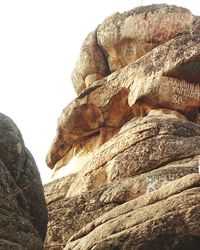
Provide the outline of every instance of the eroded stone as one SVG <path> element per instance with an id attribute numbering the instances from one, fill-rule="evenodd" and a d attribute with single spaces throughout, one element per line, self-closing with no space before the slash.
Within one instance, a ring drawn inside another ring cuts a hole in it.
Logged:
<path id="1" fill-rule="evenodd" d="M 123 13 L 116 13 L 106 19 L 103 23 L 98 26 L 97 30 L 88 35 L 88 36 L 83 44 L 73 75 L 72 80 L 76 90 L 79 93 L 95 81 L 113 72 L 126 66 L 144 55 L 154 48 L 167 41 L 188 29 L 196 22 L 195 16 L 193 16 L 189 10 L 180 7 L 164 5 L 156 5 L 140 7 Z"/>
<path id="2" fill-rule="evenodd" d="M 93 32 L 85 40 L 73 74 L 74 82 L 78 97 L 64 109 L 59 119 L 57 135 L 48 154 L 47 163 L 53 169 L 55 179 L 68 173 L 68 176 L 47 185 L 46 189 L 49 212 L 49 226 L 46 247 L 56 249 L 128 249 L 152 249 L 199 249 L 200 239 L 199 195 L 200 129 L 199 96 L 200 86 L 200 32 L 199 17 L 193 15 L 187 10 L 176 6 L 160 5 L 154 5 L 137 8 L 122 14 L 117 13 L 108 18 Z"/>
<path id="3" fill-rule="evenodd" d="M 23 250 L 27 249 L 32 250 L 43 250 L 43 243 L 46 235 L 47 225 L 47 210 L 43 190 L 43 188 L 37 167 L 32 155 L 25 146 L 21 133 L 13 121 L 8 117 L 0 113 L 0 194 L 0 249 L 16 249 Z"/>
<path id="4" fill-rule="evenodd" d="M 47 158 L 47 163 L 52 169 L 56 163 L 65 157 L 66 160 L 61 161 L 58 168 L 66 164 L 72 157 L 71 150 L 78 145 L 84 139 L 99 134 L 101 129 L 106 127 L 119 128 L 129 120 L 136 116 L 145 116 L 153 109 L 165 108 L 180 111 L 180 116 L 182 115 L 193 121 L 198 122 L 198 109 L 200 105 L 200 97 L 199 83 L 193 83 L 175 78 L 167 75 L 174 69 L 194 60 L 196 67 L 194 71 L 196 72 L 200 64 L 196 64 L 200 50 L 200 38 L 199 33 L 190 34 L 186 33 L 169 41 L 151 51 L 135 62 L 105 78 L 96 82 L 80 94 L 62 113 L 58 125 L 58 130 L 57 135 Z"/>

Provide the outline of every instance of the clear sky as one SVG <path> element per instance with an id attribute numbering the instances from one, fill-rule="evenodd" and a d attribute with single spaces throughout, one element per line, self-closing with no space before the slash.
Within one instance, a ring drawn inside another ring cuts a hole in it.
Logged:
<path id="1" fill-rule="evenodd" d="M 88 33 L 93 30 L 108 16 L 115 12 L 122 12 L 133 8 L 141 4 L 146 5 L 154 3 L 163 3 L 174 4 L 189 8 L 195 15 L 200 15 L 200 5 L 198 0 L 156 1 L 145 0 L 141 1 L 137 0 L 66 0 L 0 0 L 0 106 L 0 112 L 4 113 L 12 118 L 21 130 L 25 143 L 32 153 L 37 163 L 43 182 L 47 182 L 50 178 L 51 173 L 45 162 L 45 158 L 56 131 L 56 127 L 57 119 L 64 107 L 76 96 L 71 83 L 71 72 L 74 67 L 82 42 Z"/>

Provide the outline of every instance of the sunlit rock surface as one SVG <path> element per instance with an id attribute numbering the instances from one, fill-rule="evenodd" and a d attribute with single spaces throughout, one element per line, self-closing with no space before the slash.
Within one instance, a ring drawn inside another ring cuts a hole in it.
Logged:
<path id="1" fill-rule="evenodd" d="M 199 249 L 200 239 L 199 191 L 200 179 L 198 168 L 200 156 L 200 128 L 199 124 L 200 88 L 200 18 L 192 15 L 189 11 L 183 8 L 163 4 L 140 7 L 122 14 L 116 13 L 108 18 L 93 32 L 89 34 L 82 46 L 72 77 L 73 83 L 78 95 L 62 112 L 57 124 L 57 134 L 47 156 L 47 164 L 52 170 L 54 178 L 63 177 L 46 185 L 45 189 L 49 212 L 49 223 L 46 246 L 55 249 L 139 249 Z"/>

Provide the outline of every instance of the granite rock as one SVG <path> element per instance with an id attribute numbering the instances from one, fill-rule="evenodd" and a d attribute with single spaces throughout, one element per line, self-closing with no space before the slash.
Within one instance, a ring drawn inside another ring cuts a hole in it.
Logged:
<path id="1" fill-rule="evenodd" d="M 47 156 L 47 164 L 52 169 L 55 180 L 45 186 L 45 190 L 49 213 L 48 231 L 45 245 L 47 249 L 61 250 L 118 249 L 162 250 L 160 249 L 181 250 L 199 249 L 200 239 L 200 215 L 199 211 L 200 171 L 200 53 L 200 17 L 192 15 L 190 11 L 180 7 L 163 4 L 140 7 L 123 13 L 116 13 L 109 17 L 93 32 L 88 35 L 83 45 L 73 73 L 73 83 L 78 95 L 62 112 L 58 121 L 57 133 Z"/>
<path id="2" fill-rule="evenodd" d="M 0 114 L 0 177 L 1 175 L 0 184 L 0 249 L 5 250 L 9 249 L 30 250 L 42 250 L 47 228 L 47 209 L 43 191 L 43 188 L 38 170 L 35 162 L 30 152 L 25 146 L 21 133 L 13 121 L 5 115 Z"/>
<path id="3" fill-rule="evenodd" d="M 167 113 L 173 113 L 175 109 L 181 115 L 191 121 L 198 122 L 199 118 L 198 108 L 200 105 L 200 88 L 199 84 L 200 78 L 199 74 L 200 66 L 200 33 L 196 32 L 192 34 L 187 32 L 159 46 L 136 61 L 106 77 L 96 82 L 84 91 L 62 111 L 58 124 L 57 135 L 53 143 L 47 158 L 47 164 L 52 168 L 59 168 L 68 163 L 72 156 L 74 151 L 79 152 L 83 147 L 84 141 L 93 136 L 99 134 L 96 141 L 97 147 L 112 137 L 114 133 L 133 117 L 145 116 L 153 109 L 168 109 Z"/>
<path id="4" fill-rule="evenodd" d="M 141 7 L 122 13 L 116 13 L 105 19 L 102 24 L 99 25 L 95 31 L 89 34 L 82 46 L 79 57 L 77 61 L 76 66 L 72 75 L 72 80 L 77 93 L 80 93 L 83 89 L 88 87 L 92 83 L 101 78 L 117 70 L 126 66 L 144 55 L 154 48 L 176 36 L 192 26 L 196 19 L 189 10 L 180 7 L 163 4 L 164 5 L 154 5 Z"/>

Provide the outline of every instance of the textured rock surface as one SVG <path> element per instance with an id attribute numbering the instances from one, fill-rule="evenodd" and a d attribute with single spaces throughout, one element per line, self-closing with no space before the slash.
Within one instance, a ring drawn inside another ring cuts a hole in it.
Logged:
<path id="1" fill-rule="evenodd" d="M 187 121 L 183 122 L 177 119 L 170 118 L 147 117 L 143 118 L 136 118 L 127 123 L 114 137 L 100 147 L 90 160 L 85 164 L 83 169 L 76 176 L 67 194 L 69 196 L 78 194 L 84 191 L 99 187 L 115 180 L 118 180 L 148 172 L 155 169 L 163 167 L 172 162 L 190 158 L 200 155 L 200 128 L 197 124 Z M 179 169 L 170 166 L 165 168 L 169 175 L 179 175 Z M 193 165 L 197 171 L 198 160 L 195 160 Z M 181 161 L 180 174 L 185 172 Z M 163 180 L 169 180 L 163 173 Z M 178 168 L 179 163 L 176 163 Z M 190 171 L 193 172 L 194 168 Z M 187 174 L 188 167 L 186 171 Z"/>
<path id="2" fill-rule="evenodd" d="M 30 250 L 38 250 L 43 249 L 43 242 L 45 238 L 47 225 L 47 210 L 43 192 L 43 189 L 38 170 L 35 162 L 31 154 L 25 146 L 20 132 L 12 120 L 3 114 L 0 114 L 0 177 L 0 226 L 0 249 L 5 250 L 9 249 Z"/>
<path id="3" fill-rule="evenodd" d="M 200 118 L 199 114 L 200 96 L 200 18 L 191 14 L 188 10 L 176 6 L 160 5 L 153 5 L 135 9 L 121 14 L 117 13 L 108 18 L 93 32 L 88 35 L 82 47 L 73 75 L 74 86 L 80 95 L 63 110 L 58 122 L 57 134 L 47 156 L 47 164 L 53 169 L 55 178 L 60 175 L 76 161 L 72 174 L 52 182 L 45 186 L 45 190 L 49 213 L 49 224 L 45 248 L 58 250 L 120 249 L 128 250 L 133 249 L 147 250 L 168 249 L 199 249 L 200 241 L 200 195 L 200 177 L 198 170 L 200 155 Z"/>
<path id="4" fill-rule="evenodd" d="M 83 44 L 72 78 L 76 91 L 79 93 L 93 82 L 103 77 L 116 70 L 124 67 L 144 55 L 149 51 L 180 33 L 184 31 L 192 25 L 195 19 L 190 12 L 186 9 L 174 6 L 162 5 L 152 5 L 152 6 L 136 8 L 136 9 L 122 13 L 116 13 L 109 17 L 92 33 L 88 36 Z"/>
<path id="5" fill-rule="evenodd" d="M 200 240 L 199 236 L 200 230 L 200 222 L 199 218 L 200 204 L 200 176 L 192 174 L 173 182 L 162 188 L 156 191 L 133 200 L 115 208 L 101 216 L 81 230 L 79 233 L 74 235 L 64 249 L 66 250 L 73 249 L 85 250 L 92 249 L 177 249 L 198 249 Z"/>
<path id="6" fill-rule="evenodd" d="M 56 180 L 45 187 L 45 191 L 47 199 L 49 212 L 49 230 L 47 238 L 47 246 L 64 246 L 70 237 L 84 227 L 90 222 L 117 206 L 128 201 L 132 200 L 166 185 L 172 181 L 189 174 L 198 172 L 198 160 L 200 157 L 200 127 L 195 123 L 165 116 L 161 117 L 153 116 L 142 118 L 136 118 L 130 121 L 125 125 L 121 129 L 114 137 L 100 147 L 90 160 L 86 164 L 82 170 L 75 174 Z M 81 242 L 77 247 L 78 250 L 81 245 L 85 245 Z M 110 249 L 102 246 L 103 247 L 98 249 Z M 82 247 L 81 249 L 90 249 Z"/>
<path id="7" fill-rule="evenodd" d="M 135 62 L 120 70 L 115 72 L 108 77 L 96 82 L 84 91 L 70 104 L 63 111 L 58 124 L 58 132 L 47 159 L 47 164 L 51 167 L 59 168 L 66 164 L 72 156 L 75 148 L 82 148 L 83 140 L 86 142 L 85 138 L 98 133 L 100 134 L 100 139 L 96 142 L 99 146 L 114 135 L 108 136 L 107 128 L 115 130 L 119 128 L 131 118 L 137 116 L 144 116 L 152 109 L 162 108 L 175 109 L 179 111 L 189 119 L 194 121 L 198 121 L 198 108 L 200 105 L 200 87 L 198 83 L 200 79 L 199 73 L 200 69 L 200 31 L 193 33 L 185 33 L 159 46 L 145 55 Z"/>

